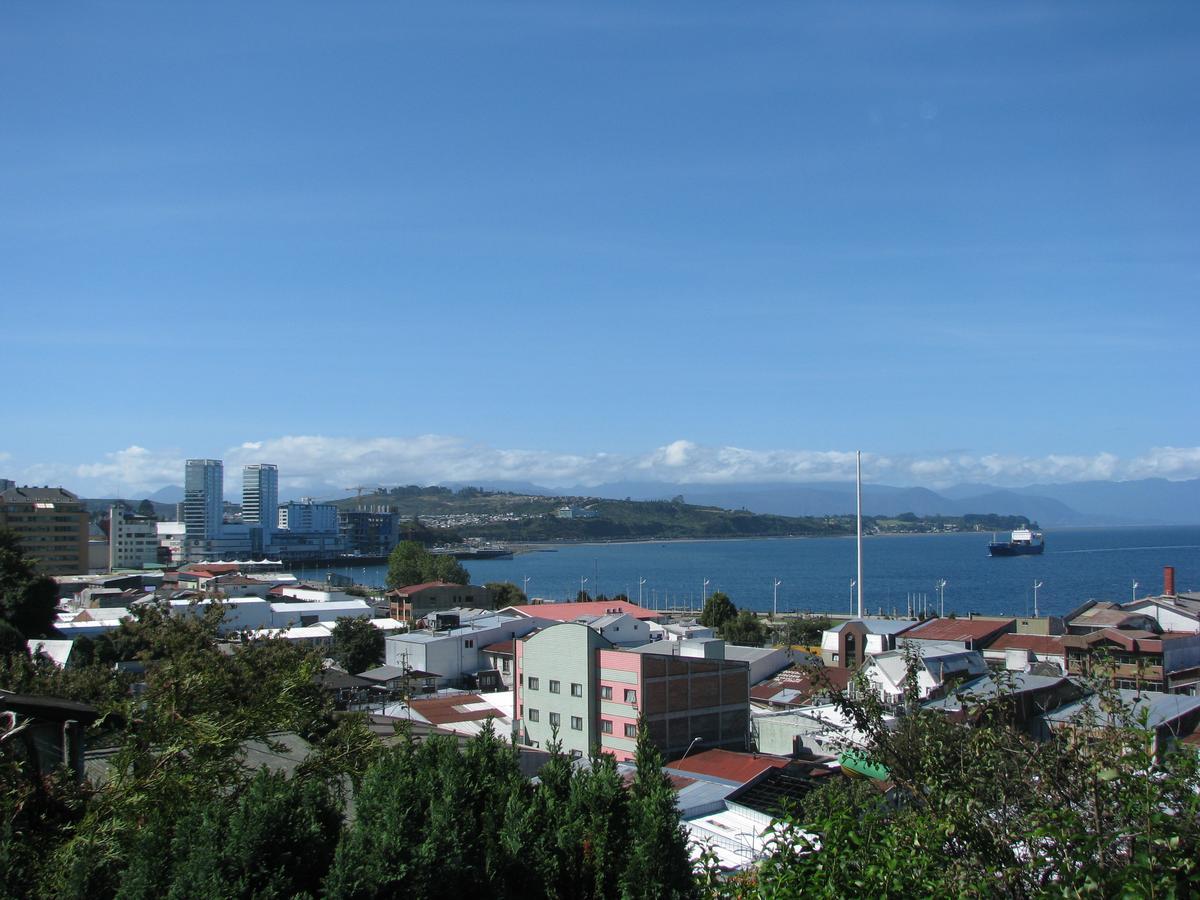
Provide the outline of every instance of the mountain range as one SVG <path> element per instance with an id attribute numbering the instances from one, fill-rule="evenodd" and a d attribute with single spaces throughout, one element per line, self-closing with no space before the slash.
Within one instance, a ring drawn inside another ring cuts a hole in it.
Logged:
<path id="1" fill-rule="evenodd" d="M 1120 482 L 1101 481 L 1037 484 L 1019 488 L 1003 488 L 985 484 L 961 484 L 936 491 L 926 488 L 865 484 L 862 492 L 865 515 L 894 516 L 908 511 L 920 516 L 978 514 L 1023 515 L 1045 527 L 1137 525 L 1200 524 L 1200 480 L 1143 479 Z M 715 484 L 630 481 L 564 488 L 548 488 L 525 481 L 491 481 L 469 485 L 489 490 L 541 496 L 572 496 L 611 499 L 660 500 L 682 495 L 687 502 L 775 515 L 808 516 L 853 514 L 855 507 L 853 482 Z M 152 500 L 169 503 L 183 499 L 182 487 L 171 485 L 149 495 Z M 464 483 L 445 485 L 454 488 L 469 486 Z"/>

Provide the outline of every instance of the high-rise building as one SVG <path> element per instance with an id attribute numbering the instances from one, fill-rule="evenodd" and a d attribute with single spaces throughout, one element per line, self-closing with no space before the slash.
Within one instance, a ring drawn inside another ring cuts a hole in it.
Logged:
<path id="1" fill-rule="evenodd" d="M 298 501 L 292 501 L 279 507 L 278 512 L 278 527 L 295 533 L 338 533 L 338 508 L 332 504 L 314 502 L 312 498 L 304 497 Z"/>
<path id="2" fill-rule="evenodd" d="M 186 535 L 190 539 L 214 538 L 220 536 L 223 519 L 223 464 L 221 460 L 209 459 L 188 459 L 185 468 L 185 479 L 184 518 Z"/>
<path id="3" fill-rule="evenodd" d="M 261 525 L 265 532 L 273 531 L 276 527 L 278 515 L 278 470 L 275 464 L 252 464 L 244 466 L 243 473 L 242 506 L 242 523 Z"/>
<path id="4" fill-rule="evenodd" d="M 11 487 L 0 493 L 0 526 L 16 533 L 25 552 L 35 560 L 39 569 L 48 575 L 88 574 L 88 544 L 89 522 L 86 508 L 76 495 L 61 488 Z"/>
<path id="5" fill-rule="evenodd" d="M 159 563 L 159 541 L 156 517 L 130 514 L 121 504 L 110 507 L 109 528 L 109 570 L 121 568 L 142 568 Z"/>

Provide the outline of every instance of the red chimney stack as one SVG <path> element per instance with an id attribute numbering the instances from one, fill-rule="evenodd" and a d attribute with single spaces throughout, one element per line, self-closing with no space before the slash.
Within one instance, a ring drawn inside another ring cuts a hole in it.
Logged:
<path id="1" fill-rule="evenodd" d="M 1175 570 L 1173 566 L 1164 566 L 1163 574 L 1164 588 L 1163 592 L 1165 596 L 1175 596 Z"/>

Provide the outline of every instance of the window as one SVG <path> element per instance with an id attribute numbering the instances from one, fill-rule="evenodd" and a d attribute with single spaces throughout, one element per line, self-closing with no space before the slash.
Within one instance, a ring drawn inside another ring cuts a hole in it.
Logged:
<path id="1" fill-rule="evenodd" d="M 576 683 L 571 683 L 571 696 L 576 697 L 583 697 L 583 689 L 582 684 Z"/>
<path id="2" fill-rule="evenodd" d="M 519 676 L 519 684 L 523 687 L 525 683 L 525 678 L 523 673 L 522 672 Z"/>
<path id="3" fill-rule="evenodd" d="M 572 730 L 582 731 L 583 727 L 583 721 L 581 717 L 575 716 L 571 716 L 571 726 Z"/>
<path id="4" fill-rule="evenodd" d="M 557 680 L 549 680 L 549 691 L 556 694 L 560 692 L 560 682 Z"/>
<path id="5" fill-rule="evenodd" d="M 611 720 L 603 719 L 601 721 L 601 732 L 605 734 L 613 734 L 613 723 Z"/>
<path id="6" fill-rule="evenodd" d="M 561 717 L 559 713 L 555 712 L 551 712 L 549 715 L 549 723 L 552 728 L 556 728 L 560 726 L 561 722 Z"/>
<path id="7" fill-rule="evenodd" d="M 510 661 L 506 658 L 502 658 L 502 672 L 508 675 L 510 667 Z"/>
<path id="8" fill-rule="evenodd" d="M 539 710 L 532 708 L 528 709 L 528 720 L 531 722 L 539 722 L 540 719 Z"/>
<path id="9" fill-rule="evenodd" d="M 624 733 L 627 738 L 635 738 L 637 735 L 636 725 L 627 723 L 624 727 Z"/>
<path id="10" fill-rule="evenodd" d="M 473 639 L 464 639 L 464 647 L 468 649 L 473 648 L 474 644 Z"/>
<path id="11" fill-rule="evenodd" d="M 636 704 L 637 700 L 637 690 L 627 689 L 624 692 L 624 702 L 632 704 Z"/>
<path id="12" fill-rule="evenodd" d="M 538 690 L 540 682 L 539 678 L 531 676 L 528 680 L 528 686 L 529 690 Z"/>
<path id="13" fill-rule="evenodd" d="M 611 686 L 601 686 L 600 691 L 601 699 L 606 700 L 612 700 L 612 690 Z"/>

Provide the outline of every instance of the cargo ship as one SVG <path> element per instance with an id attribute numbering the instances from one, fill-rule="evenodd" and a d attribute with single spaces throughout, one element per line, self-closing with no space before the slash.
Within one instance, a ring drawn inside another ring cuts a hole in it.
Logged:
<path id="1" fill-rule="evenodd" d="M 429 552 L 434 555 L 452 556 L 459 560 L 504 560 L 513 558 L 513 551 L 506 547 L 498 545 L 485 545 L 481 546 L 469 545 L 433 547 Z"/>
<path id="2" fill-rule="evenodd" d="M 1042 533 L 1033 531 L 1029 529 L 1020 529 L 1012 531 L 1009 541 L 998 541 L 994 539 L 988 544 L 989 555 L 995 557 L 1001 557 L 1042 554 L 1044 550 L 1044 538 Z"/>

